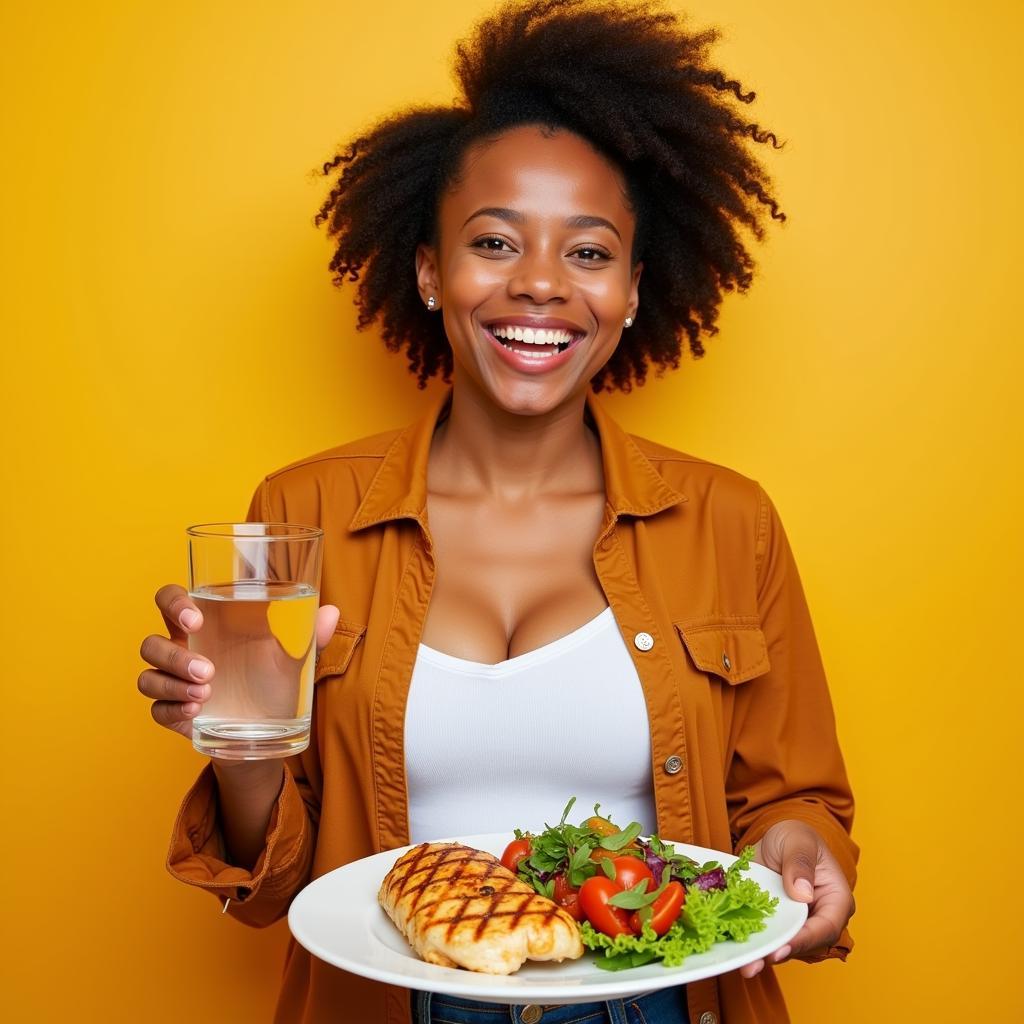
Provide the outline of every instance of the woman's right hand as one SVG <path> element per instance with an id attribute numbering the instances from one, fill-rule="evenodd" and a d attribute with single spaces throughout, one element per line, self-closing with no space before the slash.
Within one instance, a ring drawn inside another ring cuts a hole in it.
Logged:
<path id="1" fill-rule="evenodd" d="M 172 584 L 161 588 L 154 597 L 170 636 L 150 635 L 141 644 L 140 655 L 150 667 L 143 671 L 138 678 L 138 689 L 145 696 L 153 699 L 151 714 L 157 723 L 190 739 L 192 732 L 192 720 L 211 695 L 216 669 L 208 659 L 188 649 L 188 637 L 202 628 L 203 615 L 182 586 Z M 323 605 L 318 612 L 316 628 L 317 650 L 322 650 L 335 630 L 340 612 L 334 605 Z"/>

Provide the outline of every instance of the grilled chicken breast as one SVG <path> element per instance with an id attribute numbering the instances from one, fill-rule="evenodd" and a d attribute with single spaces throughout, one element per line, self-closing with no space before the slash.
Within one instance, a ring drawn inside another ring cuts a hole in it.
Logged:
<path id="1" fill-rule="evenodd" d="M 377 899 L 422 959 L 441 966 L 460 967 L 484 973 L 504 975 L 518 970 L 525 960 L 558 960 L 580 958 L 584 950 L 576 923 L 566 911 L 536 892 L 488 853 L 454 843 L 424 843 L 403 854 L 383 880 Z"/>

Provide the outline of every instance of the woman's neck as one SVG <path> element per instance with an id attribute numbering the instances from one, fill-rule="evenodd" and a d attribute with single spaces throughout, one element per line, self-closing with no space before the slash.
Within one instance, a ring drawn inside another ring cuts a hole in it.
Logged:
<path id="1" fill-rule="evenodd" d="M 433 492 L 515 500 L 551 492 L 574 493 L 604 489 L 600 447 L 597 437 L 584 423 L 586 394 L 578 395 L 547 413 L 521 416 L 500 408 L 472 387 L 462 387 L 456 379 L 449 415 L 436 432 L 430 458 L 429 486 Z"/>

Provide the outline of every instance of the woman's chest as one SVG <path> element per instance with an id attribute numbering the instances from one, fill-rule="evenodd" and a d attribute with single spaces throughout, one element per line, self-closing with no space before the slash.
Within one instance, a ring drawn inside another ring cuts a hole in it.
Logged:
<path id="1" fill-rule="evenodd" d="M 427 505 L 436 573 L 422 636 L 423 644 L 464 659 L 492 664 L 523 654 L 561 637 L 598 614 L 607 604 L 593 566 L 593 546 L 604 516 L 605 495 L 599 493 L 533 501 L 470 503 L 447 497 L 432 498 Z"/>

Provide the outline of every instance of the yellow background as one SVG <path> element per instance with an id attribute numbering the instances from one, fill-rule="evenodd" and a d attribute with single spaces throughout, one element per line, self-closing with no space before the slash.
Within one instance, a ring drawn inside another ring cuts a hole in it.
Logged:
<path id="1" fill-rule="evenodd" d="M 107 3 L 4 4 L 2 189 L 3 610 L 8 768 L 5 790 L 3 993 L 11 1021 L 268 1021 L 287 935 L 283 924 L 258 934 L 219 914 L 214 900 L 172 882 L 162 866 L 173 814 L 200 761 L 185 741 L 154 726 L 136 686 L 139 641 L 159 626 L 151 598 L 160 583 L 183 579 L 185 524 L 240 516 L 262 474 L 306 453 L 410 420 L 424 397 L 372 335 L 355 336 L 351 298 L 330 286 L 327 242 L 310 224 L 324 185 L 309 174 L 343 138 L 402 103 L 447 100 L 450 45 L 488 5 L 479 2 Z M 753 292 L 728 302 L 708 357 L 611 404 L 629 428 L 759 478 L 779 506 L 804 572 L 859 804 L 855 835 L 864 849 L 850 962 L 781 970 L 795 1021 L 1012 1020 L 1024 1013 L 1019 976 L 1020 748 L 1021 342 L 1015 296 L 1021 234 L 1020 4 L 866 0 L 840 9 L 806 0 L 693 0 L 694 22 L 725 28 L 719 59 L 760 97 L 748 112 L 789 140 L 782 154 L 766 153 L 790 222 L 770 234 Z"/>

